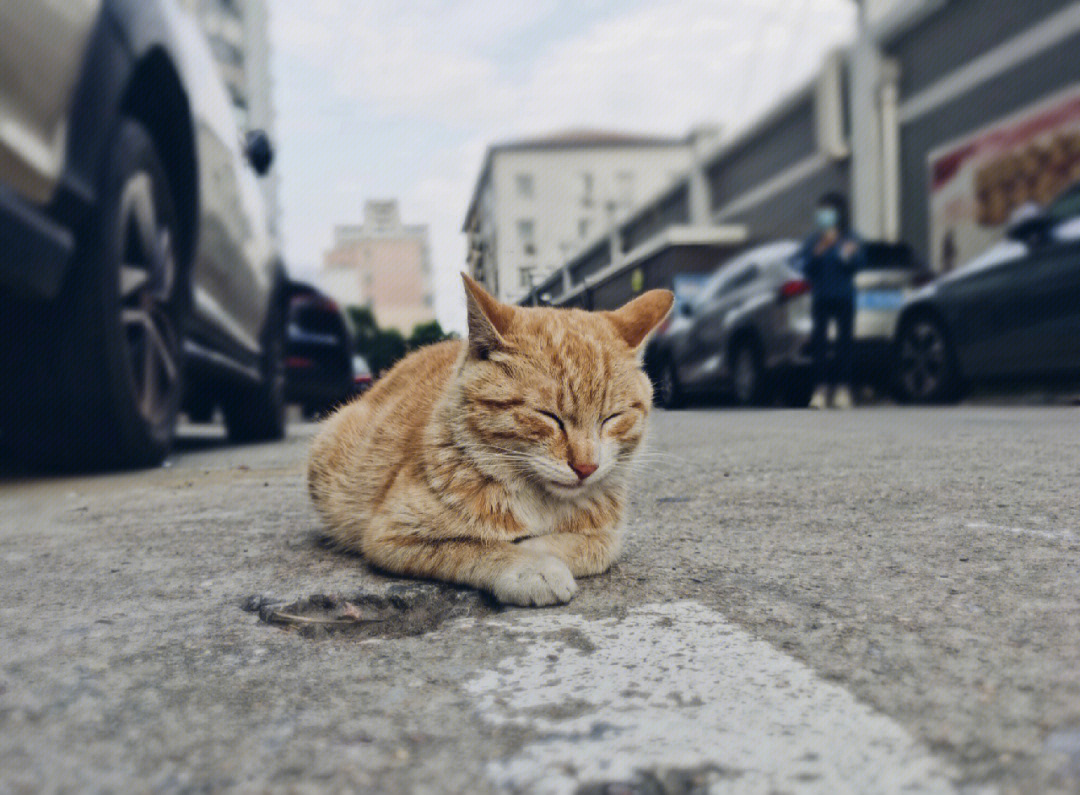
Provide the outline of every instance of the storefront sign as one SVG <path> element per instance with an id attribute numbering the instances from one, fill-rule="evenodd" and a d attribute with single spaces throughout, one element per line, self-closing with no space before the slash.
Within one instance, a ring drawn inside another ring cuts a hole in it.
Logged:
<path id="1" fill-rule="evenodd" d="M 942 272 L 958 267 L 984 251 L 1000 239 L 1014 212 L 1022 206 L 1033 203 L 1043 205 L 1071 184 L 1080 180 L 1080 86 L 1075 86 L 964 138 L 934 150 L 928 156 L 929 174 L 930 256 L 932 268 Z"/>

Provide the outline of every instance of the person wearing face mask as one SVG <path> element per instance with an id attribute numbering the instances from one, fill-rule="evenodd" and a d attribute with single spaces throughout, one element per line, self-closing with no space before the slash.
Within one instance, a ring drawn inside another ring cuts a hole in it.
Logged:
<path id="1" fill-rule="evenodd" d="M 796 262 L 811 285 L 812 323 L 811 347 L 815 388 L 810 406 L 819 409 L 828 407 L 831 392 L 833 408 L 848 408 L 852 407 L 853 345 L 853 328 L 855 309 L 854 274 L 862 267 L 865 256 L 861 242 L 851 233 L 847 200 L 839 193 L 828 193 L 818 201 L 815 211 L 815 230 L 796 256 Z M 828 366 L 829 328 L 835 321 L 836 328 L 835 368 L 831 374 Z"/>

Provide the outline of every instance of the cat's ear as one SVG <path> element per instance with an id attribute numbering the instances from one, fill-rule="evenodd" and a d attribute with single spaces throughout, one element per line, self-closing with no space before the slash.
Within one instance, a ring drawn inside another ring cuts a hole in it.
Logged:
<path id="1" fill-rule="evenodd" d="M 666 318 L 673 304 L 674 296 L 670 290 L 656 289 L 645 293 L 616 310 L 603 313 L 613 324 L 621 337 L 632 350 L 638 351 L 653 330 Z"/>
<path id="2" fill-rule="evenodd" d="M 492 350 L 508 347 L 504 337 L 514 312 L 514 307 L 499 302 L 466 273 L 462 274 L 466 294 L 468 329 L 468 344 L 470 354 L 478 358 L 485 358 Z"/>

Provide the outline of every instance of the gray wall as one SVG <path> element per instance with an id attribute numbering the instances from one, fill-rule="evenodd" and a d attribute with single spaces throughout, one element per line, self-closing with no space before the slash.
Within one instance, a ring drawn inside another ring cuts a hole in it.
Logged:
<path id="1" fill-rule="evenodd" d="M 725 220 L 725 223 L 743 223 L 750 231 L 752 241 L 759 242 L 784 238 L 800 239 L 811 232 L 813 206 L 823 194 L 832 191 L 848 194 L 850 185 L 849 164 L 845 161 L 833 163 L 787 190 Z"/>
<path id="2" fill-rule="evenodd" d="M 1074 4 L 1076 0 L 952 0 L 922 24 L 890 43 L 887 48 L 888 54 L 900 60 L 903 68 L 901 91 L 902 97 L 911 96 L 935 82 L 942 76 L 960 67 L 1055 12 Z"/>
<path id="3" fill-rule="evenodd" d="M 654 202 L 636 214 L 621 226 L 620 231 L 623 251 L 630 251 L 660 233 L 669 226 L 688 223 L 690 217 L 689 198 L 689 188 L 683 181 L 661 196 Z"/>
<path id="4" fill-rule="evenodd" d="M 752 138 L 724 153 L 723 157 L 706 168 L 714 211 L 799 161 L 814 153 L 816 147 L 813 98 L 808 91 L 804 96 L 800 96 L 788 110 Z"/>

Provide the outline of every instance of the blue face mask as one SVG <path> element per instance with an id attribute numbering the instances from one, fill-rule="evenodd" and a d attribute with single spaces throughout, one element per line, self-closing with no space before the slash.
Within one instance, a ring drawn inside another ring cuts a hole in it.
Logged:
<path id="1" fill-rule="evenodd" d="M 838 223 L 838 213 L 833 207 L 821 207 L 816 210 L 815 221 L 818 228 L 824 230 L 837 227 Z"/>

